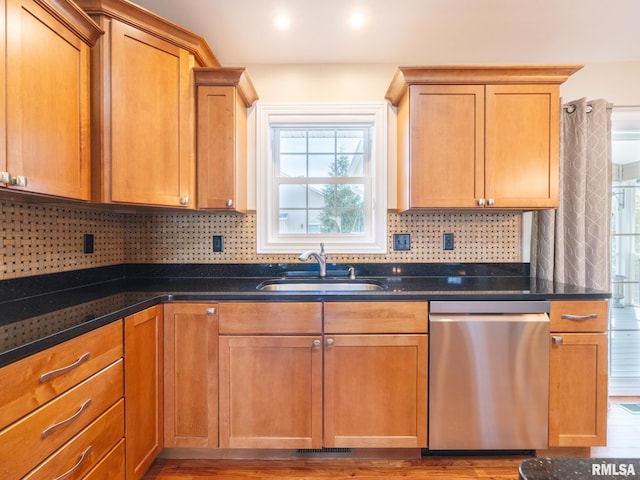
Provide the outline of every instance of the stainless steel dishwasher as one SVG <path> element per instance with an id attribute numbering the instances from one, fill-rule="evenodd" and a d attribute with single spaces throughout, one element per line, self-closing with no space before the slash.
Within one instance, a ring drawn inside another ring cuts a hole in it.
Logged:
<path id="1" fill-rule="evenodd" d="M 429 351 L 429 449 L 434 450 L 529 450 L 546 448 L 548 444 L 549 323 L 549 302 L 519 302 L 435 302 L 430 302 Z"/>

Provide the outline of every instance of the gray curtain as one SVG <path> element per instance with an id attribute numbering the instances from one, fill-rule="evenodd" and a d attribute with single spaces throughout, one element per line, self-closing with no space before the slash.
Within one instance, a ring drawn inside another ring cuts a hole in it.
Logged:
<path id="1" fill-rule="evenodd" d="M 560 177 L 559 209 L 536 212 L 533 217 L 531 270 L 534 277 L 606 291 L 610 290 L 610 262 L 611 144 L 611 106 L 604 100 L 587 101 L 583 98 L 563 105 L 561 116 Z"/>

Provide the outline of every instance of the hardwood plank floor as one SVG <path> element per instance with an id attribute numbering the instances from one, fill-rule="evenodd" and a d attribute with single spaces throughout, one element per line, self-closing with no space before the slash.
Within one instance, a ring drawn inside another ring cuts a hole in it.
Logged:
<path id="1" fill-rule="evenodd" d="M 266 479 L 293 480 L 308 479 L 313 480 L 338 479 L 414 479 L 459 480 L 479 479 L 483 480 L 517 480 L 519 463 L 526 457 L 513 456 L 495 457 L 445 457 L 428 456 L 409 460 L 316 459 L 307 457 L 289 460 L 190 460 L 158 459 L 142 480 L 245 480 Z M 628 458 L 640 458 L 640 415 L 634 415 L 619 407 L 618 403 L 640 403 L 640 397 L 611 397 L 608 415 L 608 446 L 591 448 L 591 457 Z"/>
<path id="2" fill-rule="evenodd" d="M 455 480 L 481 479 L 490 480 L 517 480 L 519 464 L 524 457 L 464 457 L 423 457 L 422 459 L 385 461 L 377 460 L 364 461 L 350 460 L 182 460 L 158 459 L 142 480 L 204 480 L 211 479 L 236 480 L 267 479 L 292 480 L 309 479 L 313 480 L 338 479 L 422 479 Z"/>

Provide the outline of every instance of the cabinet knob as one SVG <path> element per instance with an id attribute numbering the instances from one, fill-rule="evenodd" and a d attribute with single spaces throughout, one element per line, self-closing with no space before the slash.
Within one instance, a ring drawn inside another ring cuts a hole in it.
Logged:
<path id="1" fill-rule="evenodd" d="M 487 201 L 488 206 L 493 206 L 495 204 L 495 200 L 493 198 L 489 198 Z"/>
<path id="2" fill-rule="evenodd" d="M 321 345 L 321 341 L 319 339 L 315 339 L 314 341 L 313 339 L 313 346 L 315 347 L 319 347 Z"/>
<path id="3" fill-rule="evenodd" d="M 478 206 L 484 206 L 485 204 L 485 199 L 483 198 L 479 198 L 477 202 Z"/>
<path id="4" fill-rule="evenodd" d="M 17 176 L 12 178 L 10 183 L 15 186 L 22 187 L 26 187 L 27 185 L 27 178 L 24 176 Z"/>
<path id="5" fill-rule="evenodd" d="M 334 339 L 330 338 L 329 337 L 326 341 L 326 343 L 328 346 L 332 346 L 334 343 Z"/>
<path id="6" fill-rule="evenodd" d="M 552 342 L 555 344 L 562 344 L 563 342 L 563 337 L 559 336 L 552 336 Z"/>
<path id="7" fill-rule="evenodd" d="M 214 307 L 210 307 L 212 308 L 207 308 L 206 311 L 207 315 L 215 315 L 216 313 L 216 308 Z"/>
<path id="8" fill-rule="evenodd" d="M 188 205 L 189 201 L 189 197 L 187 196 L 183 196 L 179 199 L 181 205 Z"/>
<path id="9" fill-rule="evenodd" d="M 12 183 L 12 178 L 9 172 L 4 171 L 0 171 L 0 183 L 3 183 L 8 184 Z"/>
<path id="10" fill-rule="evenodd" d="M 225 203 L 227 207 L 229 207 L 233 206 L 233 200 L 231 199 L 227 199 Z"/>

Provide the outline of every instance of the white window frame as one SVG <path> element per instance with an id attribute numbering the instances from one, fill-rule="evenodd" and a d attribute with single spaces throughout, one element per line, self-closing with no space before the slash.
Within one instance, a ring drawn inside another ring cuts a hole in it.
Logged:
<path id="1" fill-rule="evenodd" d="M 298 253 L 310 249 L 318 249 L 320 242 L 324 242 L 326 253 L 387 254 L 387 159 L 388 155 L 387 140 L 387 104 L 382 102 L 350 104 L 292 104 L 270 103 L 264 104 L 259 102 L 256 106 L 256 182 L 257 254 L 280 253 Z M 272 156 L 271 125 L 307 125 L 312 124 L 325 125 L 329 123 L 352 123 L 357 124 L 370 123 L 372 127 L 371 168 L 371 216 L 370 220 L 372 228 L 363 234 L 280 234 L 278 225 L 277 194 L 274 184 L 274 164 Z"/>

